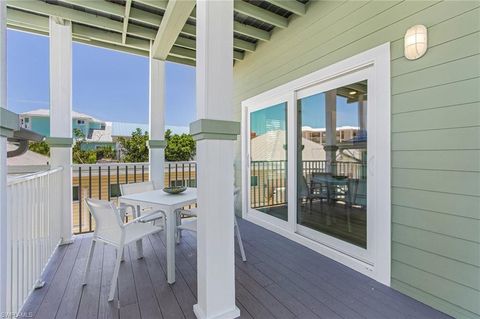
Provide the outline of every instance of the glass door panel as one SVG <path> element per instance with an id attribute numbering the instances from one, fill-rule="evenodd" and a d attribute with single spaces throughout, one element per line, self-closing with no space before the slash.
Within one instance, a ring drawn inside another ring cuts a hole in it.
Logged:
<path id="1" fill-rule="evenodd" d="M 297 223 L 307 228 L 333 237 L 362 248 L 367 249 L 367 108 L 368 86 L 366 80 L 302 98 L 297 101 Z"/>
<path id="2" fill-rule="evenodd" d="M 249 204 L 250 208 L 263 213 L 285 221 L 288 221 L 287 188 L 287 103 L 281 103 L 276 105 L 267 107 L 251 112 L 249 120 L 250 124 L 249 140 L 250 156 L 250 189 Z"/>

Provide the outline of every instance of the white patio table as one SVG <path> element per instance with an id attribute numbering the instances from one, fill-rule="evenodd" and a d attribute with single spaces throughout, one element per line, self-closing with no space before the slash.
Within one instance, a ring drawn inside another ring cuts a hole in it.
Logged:
<path id="1" fill-rule="evenodd" d="M 157 211 L 159 209 L 165 212 L 166 216 L 166 228 L 167 272 L 167 280 L 169 284 L 173 284 L 175 281 L 175 250 L 176 242 L 175 238 L 176 222 L 176 217 L 175 210 L 179 209 L 197 202 L 197 192 L 195 188 L 187 188 L 187 190 L 179 194 L 169 194 L 161 190 L 157 190 L 121 196 L 119 201 L 122 203 L 134 205 L 143 205 L 147 204 Z"/>

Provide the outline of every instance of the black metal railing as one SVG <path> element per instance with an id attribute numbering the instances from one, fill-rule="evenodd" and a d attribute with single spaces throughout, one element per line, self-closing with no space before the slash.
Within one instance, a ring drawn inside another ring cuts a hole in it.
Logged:
<path id="1" fill-rule="evenodd" d="M 120 184 L 148 181 L 149 177 L 149 163 L 109 163 L 107 164 L 91 164 L 73 165 L 72 169 L 73 201 L 72 206 L 73 216 L 73 232 L 76 234 L 92 232 L 95 226 L 91 215 L 86 208 L 84 204 L 84 198 L 92 198 L 108 200 L 118 204 L 118 199 L 120 195 Z M 196 162 L 165 162 L 165 186 L 181 185 L 189 187 L 196 187 L 197 173 Z"/>
<path id="2" fill-rule="evenodd" d="M 287 160 L 277 160 L 275 161 L 252 161 L 250 164 L 250 208 L 256 208 L 269 207 L 283 205 L 287 203 Z M 302 172 L 308 183 L 314 173 L 323 173 L 328 172 L 334 175 L 341 176 L 345 176 L 351 179 L 363 179 L 366 175 L 366 167 L 365 163 L 353 162 L 333 162 L 330 166 L 326 160 L 306 160 L 302 162 Z"/>

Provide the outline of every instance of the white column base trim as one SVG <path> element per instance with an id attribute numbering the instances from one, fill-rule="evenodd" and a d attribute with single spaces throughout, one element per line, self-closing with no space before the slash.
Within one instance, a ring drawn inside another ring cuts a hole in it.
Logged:
<path id="1" fill-rule="evenodd" d="M 203 311 L 198 304 L 194 304 L 193 309 L 194 313 L 198 319 L 230 319 L 237 318 L 240 316 L 240 312 L 239 308 L 235 306 L 234 309 L 231 310 L 221 314 L 210 317 L 206 316 Z"/>
<path id="2" fill-rule="evenodd" d="M 63 245 L 72 244 L 74 242 L 74 238 L 72 237 L 68 238 L 62 238 L 59 244 L 59 245 Z"/>

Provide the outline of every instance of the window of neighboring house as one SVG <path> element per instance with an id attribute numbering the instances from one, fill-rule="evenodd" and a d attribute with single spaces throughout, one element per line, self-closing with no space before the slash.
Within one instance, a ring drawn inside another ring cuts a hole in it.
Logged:
<path id="1" fill-rule="evenodd" d="M 25 123 L 29 123 L 29 118 L 25 118 Z"/>
<path id="2" fill-rule="evenodd" d="M 119 184 L 110 184 L 110 197 L 117 197 L 121 196 L 121 192 L 120 189 Z"/>
<path id="3" fill-rule="evenodd" d="M 73 194 L 73 201 L 78 201 L 79 199 L 79 186 L 73 186 L 72 192 Z"/>
<path id="4" fill-rule="evenodd" d="M 83 120 L 77 120 L 77 124 L 80 125 L 84 125 L 85 123 L 85 121 Z"/>

